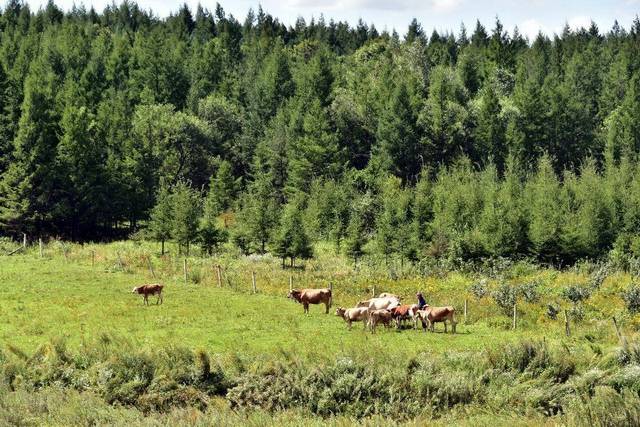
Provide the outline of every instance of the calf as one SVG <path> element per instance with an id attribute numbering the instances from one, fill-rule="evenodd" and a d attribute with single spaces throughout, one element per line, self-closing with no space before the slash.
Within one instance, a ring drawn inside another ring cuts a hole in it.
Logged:
<path id="1" fill-rule="evenodd" d="M 417 314 L 422 322 L 425 333 L 428 327 L 434 333 L 436 321 L 444 323 L 445 333 L 447 333 L 447 321 L 451 322 L 452 334 L 456 334 L 456 328 L 455 311 L 454 307 L 449 306 L 445 307 L 431 307 L 427 305 L 424 310 L 418 310 Z"/>
<path id="2" fill-rule="evenodd" d="M 417 329 L 417 319 L 416 315 L 418 310 L 418 304 L 406 305 L 406 304 L 395 307 L 391 309 L 392 316 L 396 322 L 397 328 L 400 329 L 404 321 L 411 319 L 414 324 L 414 329 Z"/>
<path id="3" fill-rule="evenodd" d="M 156 305 L 163 303 L 162 291 L 164 286 L 161 284 L 147 284 L 132 288 L 132 293 L 137 293 L 143 296 L 143 302 L 145 305 L 149 305 L 148 300 L 149 295 L 157 295 L 158 297 Z"/>
<path id="4" fill-rule="evenodd" d="M 349 308 L 347 309 L 340 307 L 336 311 L 336 316 L 342 317 L 346 321 L 348 325 L 348 329 L 351 330 L 352 326 L 352 322 L 362 321 L 365 329 L 366 329 L 368 317 L 368 308 L 364 307 Z"/>
<path id="5" fill-rule="evenodd" d="M 386 309 L 381 309 L 377 310 L 369 310 L 369 325 L 372 333 L 375 333 L 375 330 L 378 324 L 381 323 L 388 327 L 393 319 L 391 311 Z"/>
<path id="6" fill-rule="evenodd" d="M 287 297 L 303 304 L 305 314 L 309 312 L 309 304 L 319 304 L 324 303 L 326 308 L 326 312 L 328 315 L 332 300 L 332 293 L 331 289 L 325 288 L 319 289 L 304 289 L 300 290 L 294 289 L 290 291 Z"/>

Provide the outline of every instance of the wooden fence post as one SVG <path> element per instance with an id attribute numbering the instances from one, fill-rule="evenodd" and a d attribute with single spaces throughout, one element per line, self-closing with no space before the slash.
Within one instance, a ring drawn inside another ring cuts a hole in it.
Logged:
<path id="1" fill-rule="evenodd" d="M 217 266 L 216 264 L 217 279 L 218 287 L 221 288 L 222 286 L 221 272 L 221 268 L 219 264 Z"/>
<path id="2" fill-rule="evenodd" d="M 26 248 L 27 244 L 27 234 L 25 233 L 23 233 L 23 248 L 27 249 Z"/>
<path id="3" fill-rule="evenodd" d="M 257 293 L 256 282 L 256 274 L 253 270 L 252 273 L 252 289 L 254 294 Z"/>
<path id="4" fill-rule="evenodd" d="M 464 304 L 464 322 L 466 325 L 467 321 L 467 300 L 465 297 Z"/>
<path id="5" fill-rule="evenodd" d="M 566 309 L 564 310 L 565 326 L 565 330 L 566 336 L 570 337 L 570 327 L 568 314 Z"/>
<path id="6" fill-rule="evenodd" d="M 39 238 L 39 250 L 40 258 L 43 258 L 44 256 L 43 247 L 43 243 L 42 238 Z"/>
<path id="7" fill-rule="evenodd" d="M 183 266 L 184 278 L 185 285 L 187 285 L 188 281 L 188 276 L 187 263 L 187 259 L 185 258 L 183 262 Z"/>
<path id="8" fill-rule="evenodd" d="M 150 256 L 151 255 L 147 256 L 148 267 L 149 267 L 151 273 L 153 278 L 155 279 L 156 277 L 151 260 Z"/>
<path id="9" fill-rule="evenodd" d="M 514 303 L 513 308 L 513 322 L 512 326 L 513 330 L 515 330 L 517 325 L 517 303 Z"/>
<path id="10" fill-rule="evenodd" d="M 289 280 L 289 291 L 291 292 L 293 289 L 293 277 L 294 276 L 290 275 Z"/>

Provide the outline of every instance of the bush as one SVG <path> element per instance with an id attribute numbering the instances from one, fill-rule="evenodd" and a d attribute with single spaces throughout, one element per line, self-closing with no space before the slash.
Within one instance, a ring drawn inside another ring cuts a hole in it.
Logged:
<path id="1" fill-rule="evenodd" d="M 482 279 L 481 281 L 475 282 L 471 285 L 469 289 L 472 294 L 474 295 L 477 300 L 479 300 L 486 296 L 489 292 L 486 279 Z"/>
<path id="2" fill-rule="evenodd" d="M 506 283 L 502 283 L 492 294 L 492 296 L 497 305 L 499 306 L 505 315 L 509 315 L 512 313 L 513 307 L 517 300 L 517 290 L 513 287 Z"/>
<path id="3" fill-rule="evenodd" d="M 529 303 L 536 303 L 539 299 L 539 295 L 538 288 L 541 282 L 536 280 L 536 281 L 527 282 L 520 285 L 518 289 L 518 293 L 522 296 L 525 301 Z"/>
<path id="4" fill-rule="evenodd" d="M 629 288 L 622 293 L 622 299 L 624 300 L 627 310 L 631 313 L 636 313 L 640 312 L 640 286 L 634 284 Z"/>
<path id="5" fill-rule="evenodd" d="M 570 301 L 575 304 L 587 299 L 591 296 L 591 289 L 586 286 L 575 284 L 567 287 L 563 289 L 562 294 L 564 298 Z"/>

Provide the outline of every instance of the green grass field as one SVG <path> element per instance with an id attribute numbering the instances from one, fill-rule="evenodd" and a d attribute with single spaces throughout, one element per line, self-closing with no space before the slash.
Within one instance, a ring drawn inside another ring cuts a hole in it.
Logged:
<path id="1" fill-rule="evenodd" d="M 610 317 L 615 314 L 623 324 L 623 331 L 630 341 L 635 339 L 635 318 L 626 314 L 617 292 L 628 278 L 622 275 L 611 276 L 585 305 L 585 320 L 571 322 L 571 337 L 566 337 L 563 319 L 553 321 L 543 316 L 547 301 L 561 302 L 558 289 L 564 284 L 586 280 L 587 275 L 577 271 L 521 270 L 521 276 L 509 276 L 514 283 L 536 277 L 542 282 L 538 303 L 519 302 L 518 329 L 511 330 L 511 319 L 500 311 L 491 298 L 475 299 L 469 292 L 469 285 L 478 275 L 455 273 L 420 276 L 409 270 L 401 271 L 395 280 L 373 267 L 363 266 L 357 271 L 345 261 L 326 250 L 303 270 L 282 270 L 278 261 L 270 258 L 238 258 L 230 256 L 215 259 L 189 258 L 187 284 L 183 279 L 182 258 L 158 257 L 153 246 L 121 243 L 95 246 L 48 246 L 42 259 L 35 247 L 23 254 L 0 258 L 0 311 L 5 319 L 0 326 L 0 342 L 30 355 L 46 343 L 63 341 L 71 353 L 95 346 L 104 337 L 111 337 L 128 349 L 147 351 L 170 347 L 203 350 L 225 369 L 234 370 L 238 360 L 255 370 L 274 361 L 285 360 L 312 366 L 329 365 L 343 359 L 356 360 L 366 365 L 401 372 L 410 361 L 454 360 L 461 355 L 487 354 L 500 348 L 517 347 L 522 341 L 541 341 L 555 348 L 563 348 L 576 359 L 577 369 L 589 369 L 600 355 L 610 353 L 619 344 Z M 335 306 L 352 306 L 357 300 L 369 297 L 375 285 L 377 293 L 387 291 L 399 293 L 409 301 L 418 289 L 425 292 L 430 302 L 455 305 L 459 312 L 458 335 L 436 333 L 379 328 L 375 335 L 365 332 L 359 323 L 349 332 L 343 320 L 334 315 Z M 170 416 L 178 416 L 185 423 L 199 424 L 232 424 L 238 413 L 230 413 L 223 402 L 210 404 L 205 415 L 159 413 L 145 417 L 134 411 L 106 406 L 98 411 L 116 411 L 118 418 L 105 418 L 104 422 L 169 423 Z M 489 415 L 477 407 L 471 413 L 458 409 L 438 414 L 438 419 L 459 423 L 471 416 L 477 424 L 510 424 L 514 422 L 536 424 L 556 421 L 541 417 L 541 412 L 500 413 L 499 404 L 495 403 Z M 323 306 L 312 306 L 310 315 L 304 315 L 302 306 L 286 298 L 291 274 L 296 287 L 334 285 L 334 307 L 327 316 Z M 165 284 L 164 304 L 144 306 L 141 297 L 130 292 L 133 286 L 154 281 L 148 268 L 147 255 L 151 259 L 157 279 Z M 261 411 L 254 425 L 268 425 L 288 417 L 288 424 L 308 424 L 306 415 L 295 412 L 268 415 Z M 31 395 L 15 392 L 2 395 L 5 407 L 28 406 L 24 399 L 38 399 L 46 389 Z M 50 421 L 37 412 L 33 417 L 37 424 L 66 422 L 81 424 L 91 423 L 78 418 L 55 418 Z M 218 287 L 214 265 L 223 265 L 223 287 Z M 464 299 L 469 303 L 469 319 L 465 325 L 461 313 Z M 251 293 L 251 271 L 256 271 L 258 294 Z M 332 422 L 347 425 L 357 420 L 337 417 Z M 250 410 L 242 415 L 247 420 L 258 415 Z M 73 394 L 65 402 L 75 405 Z"/>

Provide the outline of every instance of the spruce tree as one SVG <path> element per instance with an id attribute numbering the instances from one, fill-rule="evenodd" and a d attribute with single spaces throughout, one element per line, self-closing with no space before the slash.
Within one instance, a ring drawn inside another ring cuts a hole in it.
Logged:
<path id="1" fill-rule="evenodd" d="M 165 241 L 171 239 L 174 225 L 173 214 L 174 205 L 170 191 L 164 180 L 162 180 L 156 197 L 156 204 L 152 210 L 150 216 L 149 230 L 151 238 L 161 242 L 161 254 L 164 255 L 165 251 Z"/>

